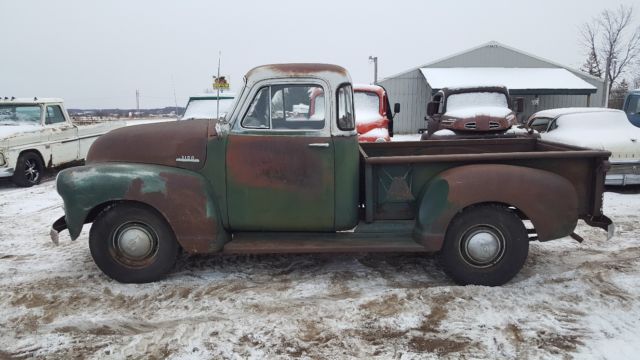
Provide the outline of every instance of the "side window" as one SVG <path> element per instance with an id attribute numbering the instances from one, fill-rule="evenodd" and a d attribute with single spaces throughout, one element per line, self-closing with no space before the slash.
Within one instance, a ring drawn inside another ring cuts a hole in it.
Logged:
<path id="1" fill-rule="evenodd" d="M 337 107 L 338 105 L 337 112 L 338 116 L 337 123 L 339 129 L 347 131 L 354 130 L 355 128 L 354 112 L 353 107 L 353 92 L 351 84 L 347 84 L 342 86 L 338 89 L 337 98 Z"/>
<path id="2" fill-rule="evenodd" d="M 65 119 L 61 109 L 60 106 L 54 105 L 56 106 L 47 106 L 47 110 L 45 124 L 49 125 L 50 124 L 62 123 L 65 122 Z"/>
<path id="3" fill-rule="evenodd" d="M 550 120 L 549 118 L 536 118 L 531 122 L 530 127 L 531 128 L 541 133 L 546 132 L 549 124 Z"/>
<path id="4" fill-rule="evenodd" d="M 254 98 L 250 106 L 241 123 L 242 127 L 251 128 L 264 129 L 269 128 L 269 121 L 270 117 L 269 110 L 269 97 L 270 87 L 263 87 L 258 92 Z"/>
<path id="5" fill-rule="evenodd" d="M 282 130 L 319 130 L 325 127 L 324 105 L 324 93 L 322 87 L 315 85 L 275 85 L 259 89 L 240 125 L 246 128 Z M 311 109 L 312 97 L 315 109 Z"/>

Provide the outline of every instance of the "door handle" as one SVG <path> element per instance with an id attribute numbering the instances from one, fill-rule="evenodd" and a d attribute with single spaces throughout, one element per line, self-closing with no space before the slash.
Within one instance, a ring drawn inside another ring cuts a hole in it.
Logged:
<path id="1" fill-rule="evenodd" d="M 310 147 L 325 148 L 327 148 L 329 147 L 329 143 L 311 143 L 307 145 Z"/>

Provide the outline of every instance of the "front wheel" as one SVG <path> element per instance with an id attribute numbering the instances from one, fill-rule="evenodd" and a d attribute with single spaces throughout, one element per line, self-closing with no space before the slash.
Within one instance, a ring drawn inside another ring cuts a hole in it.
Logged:
<path id="1" fill-rule="evenodd" d="M 19 156 L 16 165 L 12 180 L 14 184 L 20 187 L 30 187 L 39 184 L 41 181 L 44 170 L 44 165 L 38 154 L 31 152 L 25 152 Z"/>
<path id="2" fill-rule="evenodd" d="M 494 205 L 485 205 L 468 208 L 454 218 L 448 228 L 442 250 L 439 254 L 440 261 L 445 271 L 453 280 L 462 285 L 472 284 L 476 285 L 495 286 L 504 284 L 513 278 L 523 266 L 527 258 L 529 245 L 526 229 L 518 216 L 507 207 Z"/>
<path id="3" fill-rule="evenodd" d="M 89 239 L 89 243 L 91 254 L 97 266 L 108 276 L 120 282 L 127 283 L 141 283 L 152 282 L 163 278 L 174 267 L 179 251 L 179 247 L 172 230 L 163 217 L 155 211 L 143 205 L 137 204 L 118 204 L 103 211 L 98 215 L 91 228 Z"/>

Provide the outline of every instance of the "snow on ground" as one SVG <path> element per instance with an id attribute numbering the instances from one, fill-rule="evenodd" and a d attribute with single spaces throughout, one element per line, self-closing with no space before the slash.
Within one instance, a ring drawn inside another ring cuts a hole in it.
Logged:
<path id="1" fill-rule="evenodd" d="M 515 279 L 503 287 L 456 286 L 439 270 L 432 257 L 412 254 L 370 254 L 215 256 L 182 257 L 170 278 L 153 284 L 127 285 L 110 280 L 94 266 L 87 244 L 88 226 L 74 243 L 63 232 L 60 246 L 54 246 L 48 238 L 49 225 L 62 213 L 61 202 L 54 190 L 53 180 L 32 188 L 19 189 L 0 181 L 0 358 L 118 358 L 133 357 L 181 359 L 220 358 L 441 358 L 590 358 L 633 359 L 640 351 L 640 245 L 639 234 L 640 188 L 605 195 L 605 212 L 617 223 L 617 236 L 607 242 L 605 232 L 581 224 L 577 230 L 586 240 L 581 244 L 568 238 L 546 243 L 533 243 L 526 266 Z"/>

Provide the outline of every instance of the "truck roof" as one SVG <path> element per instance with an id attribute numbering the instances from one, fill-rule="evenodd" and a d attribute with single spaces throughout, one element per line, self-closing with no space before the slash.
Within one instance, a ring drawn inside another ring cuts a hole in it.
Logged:
<path id="1" fill-rule="evenodd" d="M 65 101 L 61 98 L 36 98 L 38 97 L 30 98 L 26 98 L 0 97 L 0 104 L 34 104 L 61 103 Z"/>
<path id="2" fill-rule="evenodd" d="M 248 72 L 245 76 L 248 87 L 260 81 L 275 78 L 300 77 L 316 77 L 323 78 L 331 82 L 332 87 L 342 83 L 350 83 L 351 79 L 346 69 L 338 65 L 314 63 L 286 63 L 284 64 L 272 64 L 255 67 Z"/>

